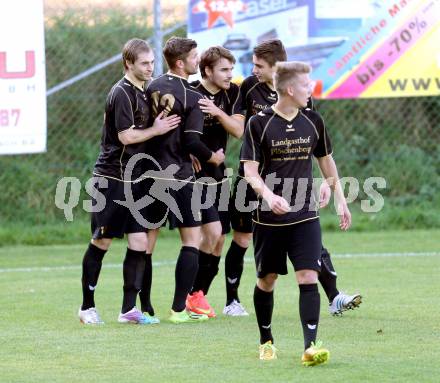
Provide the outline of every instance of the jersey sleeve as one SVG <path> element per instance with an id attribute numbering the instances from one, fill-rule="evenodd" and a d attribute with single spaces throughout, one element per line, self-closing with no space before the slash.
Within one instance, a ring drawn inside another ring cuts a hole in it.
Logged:
<path id="1" fill-rule="evenodd" d="M 203 134 L 204 116 L 199 106 L 198 101 L 202 96 L 196 92 L 188 91 L 187 96 L 190 100 L 185 111 L 185 122 L 184 131 L 185 133 L 189 132 L 193 132 Z"/>
<path id="2" fill-rule="evenodd" d="M 246 97 L 249 91 L 255 83 L 253 76 L 250 76 L 243 81 L 239 88 L 240 97 L 240 101 L 239 108 L 240 112 L 238 112 L 244 116 L 246 116 L 247 108 Z"/>
<path id="3" fill-rule="evenodd" d="M 230 113 L 228 114 L 233 115 L 240 115 L 244 116 L 244 113 L 242 107 L 242 100 L 241 93 L 239 87 L 235 84 L 231 84 L 230 93 L 229 97 L 231 104 Z"/>
<path id="4" fill-rule="evenodd" d="M 210 159 L 212 155 L 212 151 L 201 141 L 201 135 L 193 132 L 187 132 L 184 137 L 184 143 L 188 152 L 192 154 L 196 157 L 202 162 L 206 162 Z"/>
<path id="5" fill-rule="evenodd" d="M 126 130 L 134 126 L 135 124 L 134 118 L 133 103 L 125 89 L 119 88 L 115 90 L 112 101 L 114 109 L 115 122 L 115 126 L 118 133 Z"/>
<path id="6" fill-rule="evenodd" d="M 261 150 L 261 136 L 262 132 L 261 127 L 254 115 L 249 120 L 245 130 L 244 138 L 242 148 L 240 154 L 240 162 L 252 161 L 259 162 L 262 157 Z"/>
<path id="7" fill-rule="evenodd" d="M 318 158 L 320 157 L 324 157 L 328 155 L 332 154 L 332 146 L 330 138 L 323 119 L 318 113 L 315 113 L 314 121 L 317 132 L 319 136 L 317 144 L 313 152 L 313 155 Z"/>

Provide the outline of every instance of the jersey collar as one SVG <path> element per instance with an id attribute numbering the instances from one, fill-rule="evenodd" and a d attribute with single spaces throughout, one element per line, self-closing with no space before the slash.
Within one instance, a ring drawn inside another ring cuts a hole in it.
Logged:
<path id="1" fill-rule="evenodd" d="M 291 115 L 287 115 L 278 110 L 273 104 L 271 107 L 271 108 L 274 112 L 282 118 L 288 121 L 292 121 L 295 117 L 297 117 L 299 113 L 299 109 L 297 109 L 295 113 Z"/>
<path id="2" fill-rule="evenodd" d="M 215 95 L 219 93 L 222 89 L 218 88 L 220 89 L 215 90 L 212 88 L 206 80 L 202 79 L 200 82 L 201 84 L 210 94 Z"/>
<path id="3" fill-rule="evenodd" d="M 124 79 L 128 81 L 131 85 L 138 89 L 142 91 L 145 91 L 144 87 L 140 87 L 133 82 L 127 75 L 124 75 Z"/>
<path id="4" fill-rule="evenodd" d="M 165 74 L 168 76 L 171 76 L 182 79 L 183 80 L 188 82 L 188 79 L 184 77 L 178 75 L 169 71 Z"/>
<path id="5" fill-rule="evenodd" d="M 275 88 L 272 83 L 272 85 L 271 85 L 268 83 L 266 82 L 264 83 L 268 89 L 272 92 L 276 92 Z"/>

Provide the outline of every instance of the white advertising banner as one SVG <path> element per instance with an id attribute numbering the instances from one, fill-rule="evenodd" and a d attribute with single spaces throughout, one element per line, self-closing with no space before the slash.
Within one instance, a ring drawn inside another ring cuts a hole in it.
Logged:
<path id="1" fill-rule="evenodd" d="M 44 29 L 43 0 L 9 0 L 1 2 L 0 9 L 0 155 L 7 154 L 37 153 L 46 151 L 47 125 Z"/>

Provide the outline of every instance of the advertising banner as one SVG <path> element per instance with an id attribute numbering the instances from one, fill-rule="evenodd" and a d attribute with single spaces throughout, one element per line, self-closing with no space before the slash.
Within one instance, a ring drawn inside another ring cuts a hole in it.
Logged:
<path id="1" fill-rule="evenodd" d="M 0 154 L 10 154 L 37 153 L 46 151 L 47 114 L 46 109 L 46 88 L 45 65 L 44 31 L 43 0 L 16 0 L 3 2 L 0 8 Z"/>
<path id="2" fill-rule="evenodd" d="M 278 37 L 285 45 L 289 60 L 306 61 L 313 67 L 312 77 L 317 83 L 315 90 L 315 97 L 338 99 L 343 98 L 393 97 L 440 95 L 440 0 L 331 0 L 190 0 L 188 9 L 189 15 L 188 36 L 196 40 L 201 51 L 212 45 L 221 45 L 231 50 L 237 59 L 234 75 L 238 81 L 252 73 L 252 48 L 261 41 Z"/>

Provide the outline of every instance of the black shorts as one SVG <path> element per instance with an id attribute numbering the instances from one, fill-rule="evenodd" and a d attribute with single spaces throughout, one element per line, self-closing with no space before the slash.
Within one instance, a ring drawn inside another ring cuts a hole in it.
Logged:
<path id="1" fill-rule="evenodd" d="M 202 225 L 202 215 L 200 207 L 201 195 L 201 188 L 197 187 L 195 183 L 191 182 L 185 182 L 183 187 L 177 190 L 171 189 L 170 194 L 172 198 L 171 203 L 175 206 L 173 207 L 168 203 L 169 212 L 168 210 L 168 220 L 170 229 L 190 227 L 197 227 Z M 183 184 L 178 181 L 170 181 L 173 182 L 179 182 L 179 187 Z"/>
<path id="2" fill-rule="evenodd" d="M 146 207 L 141 210 L 142 217 L 146 220 L 148 229 L 156 229 L 166 225 L 169 212 L 169 207 L 171 198 L 171 194 L 169 190 L 169 182 L 158 179 L 148 178 L 142 181 L 140 185 L 141 192 L 139 197 L 143 197 L 148 195 L 149 200 L 145 201 Z"/>
<path id="3" fill-rule="evenodd" d="M 254 242 L 254 252 L 257 275 L 258 278 L 262 278 L 270 273 L 274 273 L 284 275 L 288 273 L 287 266 L 287 256 L 293 265 L 295 271 L 308 269 L 320 272 L 321 268 L 321 251 L 322 247 L 321 236 L 321 231 L 319 219 L 312 220 L 290 225 L 280 226 L 268 226 L 260 224 L 254 224 L 253 238 Z"/>
<path id="4" fill-rule="evenodd" d="M 237 176 L 233 184 L 229 207 L 231 226 L 234 231 L 245 233 L 252 233 L 253 222 L 252 221 L 252 211 L 256 208 L 257 197 L 253 189 L 246 181 L 243 177 Z"/>
<path id="5" fill-rule="evenodd" d="M 91 212 L 91 231 L 93 239 L 110 238 L 123 238 L 124 234 L 143 232 L 147 232 L 148 229 L 143 219 L 147 216 L 147 207 L 138 210 L 139 215 L 131 212 L 134 210 L 115 201 L 127 201 L 126 193 L 131 193 L 134 202 L 138 200 L 144 195 L 145 186 L 145 182 L 133 183 L 126 183 L 114 179 L 103 177 L 98 177 L 94 176 L 93 181 L 94 188 L 98 191 L 92 197 L 92 206 L 96 208 L 100 206 L 104 207 L 99 211 Z M 107 182 L 108 187 L 99 186 L 101 182 Z"/>
<path id="6" fill-rule="evenodd" d="M 202 208 L 202 224 L 220 221 L 222 228 L 222 235 L 226 234 L 230 232 L 229 198 L 230 190 L 228 181 L 227 180 L 221 183 L 209 185 L 205 184 L 196 184 L 201 189 L 202 203 L 210 207 Z"/>

